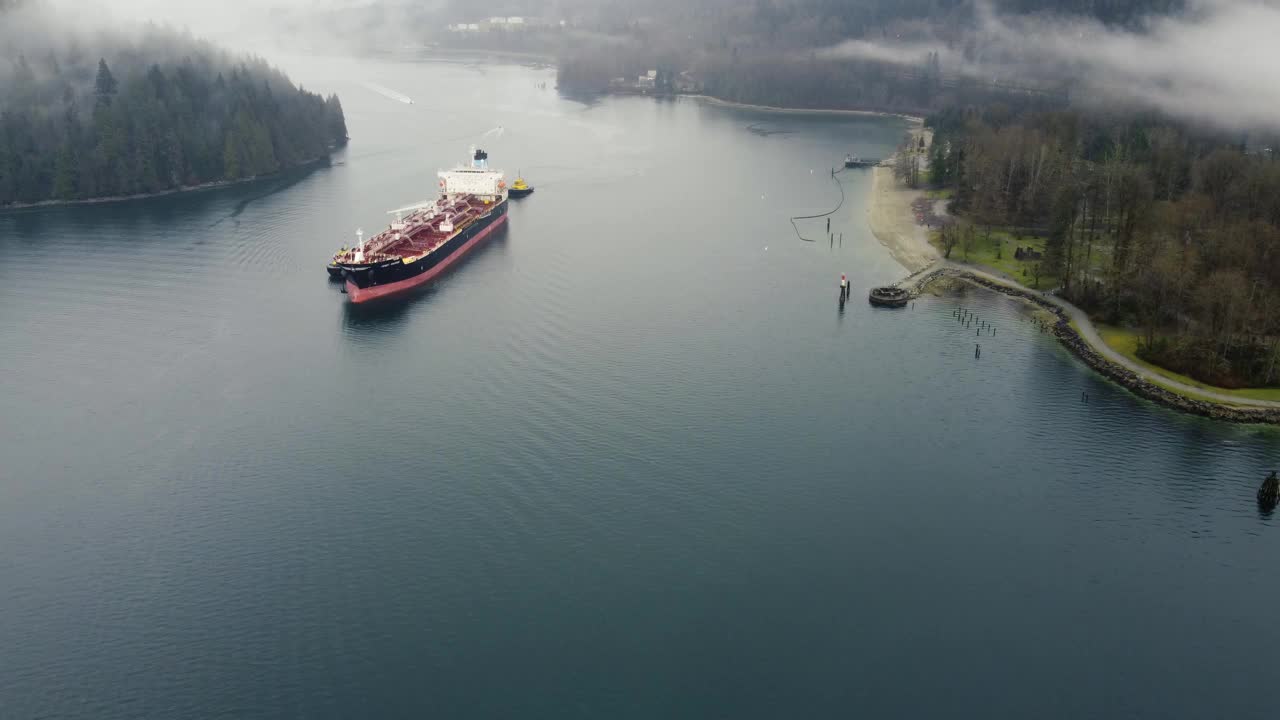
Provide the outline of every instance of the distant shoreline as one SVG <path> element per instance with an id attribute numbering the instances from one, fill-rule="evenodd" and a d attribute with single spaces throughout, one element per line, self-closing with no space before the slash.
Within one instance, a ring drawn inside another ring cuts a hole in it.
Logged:
<path id="1" fill-rule="evenodd" d="M 890 117 L 902 119 L 913 125 L 923 126 L 925 118 L 922 116 L 883 110 L 861 109 L 819 108 L 785 107 L 745 103 L 725 100 L 714 96 L 700 93 L 676 93 L 612 90 L 604 90 L 588 94 L 594 97 L 638 97 L 661 98 L 686 98 L 722 107 L 786 114 L 838 115 L 868 117 Z"/>
<path id="2" fill-rule="evenodd" d="M 312 168 L 327 162 L 331 156 L 325 155 L 273 173 L 232 180 L 221 180 L 169 189 L 156 192 L 66 200 L 52 199 L 26 203 L 13 203 L 0 205 L 0 213 L 10 211 L 68 206 L 98 205 L 156 198 L 185 193 L 191 193 L 245 184 L 277 177 L 288 172 Z"/>
<path id="3" fill-rule="evenodd" d="M 744 103 L 724 100 L 710 95 L 700 94 L 683 94 L 679 97 L 688 97 L 704 101 L 710 104 L 727 107 L 790 114 L 820 114 L 883 117 L 897 117 L 908 121 L 913 124 L 922 125 L 924 121 L 923 117 L 915 115 L 885 111 L 858 109 L 794 108 Z"/>
<path id="4" fill-rule="evenodd" d="M 479 60 L 494 57 L 501 59 L 531 61 L 552 67 L 556 67 L 557 59 L 554 55 L 541 52 L 477 48 L 461 48 L 436 46 L 427 48 L 395 49 L 385 51 L 387 56 L 394 58 L 402 58 L 407 55 L 426 60 L 436 58 L 444 60 L 473 59 Z"/>

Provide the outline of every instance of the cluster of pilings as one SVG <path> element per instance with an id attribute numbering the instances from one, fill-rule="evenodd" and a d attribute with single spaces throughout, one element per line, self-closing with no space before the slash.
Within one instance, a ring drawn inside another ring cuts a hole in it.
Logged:
<path id="1" fill-rule="evenodd" d="M 980 318 L 975 312 L 963 307 L 957 307 L 952 314 L 963 327 L 975 329 L 975 336 L 981 336 L 985 333 L 991 336 L 996 336 L 996 327 L 989 322 Z"/>
<path id="2" fill-rule="evenodd" d="M 944 276 L 959 278 L 1000 293 L 1029 301 L 1054 315 L 1054 323 L 1040 318 L 1027 318 L 1040 332 L 1053 334 L 1080 358 L 1100 373 L 1139 395 L 1182 411 L 1226 421 L 1249 423 L 1260 422 L 1280 424 L 1280 413 L 1270 408 L 1241 408 L 1187 398 L 1143 380 L 1134 373 L 1104 358 L 1085 342 L 1070 324 L 1062 308 L 1048 301 L 1042 294 L 993 282 L 973 274 L 948 268 L 937 268 L 915 272 L 901 283 L 909 285 L 912 296 L 920 294 L 926 286 Z M 1280 506 L 1280 475 L 1273 471 L 1263 481 L 1257 492 L 1257 502 L 1260 510 L 1270 513 Z M 974 329 L 977 337 L 988 331 L 994 337 L 997 329 L 968 308 L 956 307 L 951 314 L 964 329 Z M 981 358 L 981 344 L 975 344 L 975 358 Z M 1081 402 L 1090 403 L 1089 393 L 1082 391 Z"/>
<path id="3" fill-rule="evenodd" d="M 996 335 L 996 327 L 967 308 L 961 306 L 954 309 L 952 314 L 957 320 L 960 325 L 967 329 L 971 328 L 975 329 L 975 337 L 980 337 L 985 333 L 993 337 Z M 975 343 L 974 358 L 979 360 L 981 356 L 981 343 Z"/>

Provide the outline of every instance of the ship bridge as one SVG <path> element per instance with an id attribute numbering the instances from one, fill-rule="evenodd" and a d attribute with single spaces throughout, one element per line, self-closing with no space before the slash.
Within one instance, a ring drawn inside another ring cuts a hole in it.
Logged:
<path id="1" fill-rule="evenodd" d="M 504 174 L 501 170 L 491 169 L 488 165 L 488 155 L 483 149 L 473 149 L 471 162 L 460 165 L 451 170 L 438 172 L 441 193 L 447 196 L 470 195 L 496 200 L 504 196 L 506 189 Z"/>

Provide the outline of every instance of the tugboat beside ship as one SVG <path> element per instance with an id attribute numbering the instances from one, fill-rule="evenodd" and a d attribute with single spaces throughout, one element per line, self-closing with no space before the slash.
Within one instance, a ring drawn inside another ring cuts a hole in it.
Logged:
<path id="1" fill-rule="evenodd" d="M 509 190 L 509 195 L 512 199 L 525 197 L 533 193 L 534 188 L 528 185 L 522 177 L 518 177 Z"/>

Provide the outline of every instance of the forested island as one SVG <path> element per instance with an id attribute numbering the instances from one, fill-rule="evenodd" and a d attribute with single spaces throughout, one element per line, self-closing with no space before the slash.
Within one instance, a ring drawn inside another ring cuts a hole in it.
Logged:
<path id="1" fill-rule="evenodd" d="M 295 86 L 283 73 L 257 58 L 236 57 L 186 33 L 153 26 L 134 30 L 90 30 L 38 3 L 0 0 L 0 167 L 0 206 L 48 201 L 74 201 L 153 194 L 211 183 L 246 179 L 321 160 L 348 138 L 342 108 L 336 95 L 325 98 Z"/>

